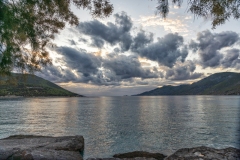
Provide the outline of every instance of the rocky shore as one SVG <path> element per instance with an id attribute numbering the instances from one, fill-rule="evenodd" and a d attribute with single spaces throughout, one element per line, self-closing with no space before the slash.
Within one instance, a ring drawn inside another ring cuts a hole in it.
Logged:
<path id="1" fill-rule="evenodd" d="M 84 138 L 81 136 L 76 136 L 56 137 L 34 136 L 27 136 L 20 135 L 16 136 L 11 136 L 7 138 L 3 139 L 0 140 L 0 160 L 82 160 L 82 156 L 81 156 L 80 152 L 83 152 L 84 148 Z"/>
<path id="2" fill-rule="evenodd" d="M 7 138 L 0 140 L 0 160 L 81 160 L 83 159 L 81 154 L 84 149 L 84 138 L 81 136 L 71 136 L 57 137 L 35 136 L 28 136 L 18 135 L 16 136 L 11 136 Z M 120 154 L 113 155 L 113 158 L 89 158 L 86 160 L 240 160 L 240 150 L 235 148 L 216 149 L 202 146 L 200 147 L 190 148 L 186 148 L 180 149 L 171 155 L 167 156 L 160 153 L 151 153 L 142 151 L 138 151 Z"/>

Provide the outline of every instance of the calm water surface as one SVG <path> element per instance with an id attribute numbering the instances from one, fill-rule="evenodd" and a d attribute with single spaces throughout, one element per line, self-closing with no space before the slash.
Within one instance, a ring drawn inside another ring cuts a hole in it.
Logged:
<path id="1" fill-rule="evenodd" d="M 84 158 L 93 157 L 109 157 L 116 153 L 127 152 L 137 150 L 141 150 L 155 152 L 162 152 L 168 154 L 180 148 L 187 147 L 191 147 L 203 145 L 212 147 L 223 148 L 230 146 L 239 148 L 240 127 L 239 129 L 240 96 L 162 96 L 160 97 L 109 97 L 87 98 L 30 98 L 8 99 L 0 99 L 0 138 L 4 138 L 11 135 L 22 134 L 29 134 L 55 136 L 78 135 L 83 135 L 85 139 L 85 147 Z"/>

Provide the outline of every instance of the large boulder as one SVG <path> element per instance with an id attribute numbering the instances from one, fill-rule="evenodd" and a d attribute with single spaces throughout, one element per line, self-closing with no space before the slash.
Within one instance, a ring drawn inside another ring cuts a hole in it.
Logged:
<path id="1" fill-rule="evenodd" d="M 29 160 L 64 160 L 68 159 L 75 160 L 81 160 L 83 159 L 80 153 L 84 150 L 84 138 L 81 136 L 72 136 L 56 137 L 52 137 L 25 135 L 20 135 L 16 136 L 11 136 L 7 138 L 3 139 L 0 140 L 0 160 L 16 160 L 14 159 Z"/>
<path id="2" fill-rule="evenodd" d="M 203 146 L 199 147 L 191 148 L 186 148 L 180 149 L 171 155 L 164 159 L 167 160 L 240 160 L 240 150 L 235 148 L 231 148 L 220 149 L 216 149 Z"/>

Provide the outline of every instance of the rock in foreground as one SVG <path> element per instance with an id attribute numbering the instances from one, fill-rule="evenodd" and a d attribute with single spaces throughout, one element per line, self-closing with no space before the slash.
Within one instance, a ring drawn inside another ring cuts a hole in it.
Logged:
<path id="1" fill-rule="evenodd" d="M 171 155 L 167 157 L 162 154 L 158 153 L 150 153 L 141 151 L 129 152 L 130 153 L 117 154 L 113 156 L 115 158 L 90 158 L 86 160 L 240 160 L 240 150 L 235 148 L 217 149 L 202 146 L 200 147 L 190 148 L 186 148 L 180 149 Z"/>
<path id="2" fill-rule="evenodd" d="M 84 138 L 81 136 L 74 136 L 56 137 L 34 136 L 25 136 L 22 135 L 18 136 L 11 136 L 7 138 L 3 139 L 0 140 L 0 160 L 13 160 L 17 159 L 28 160 L 38 160 L 42 159 L 47 160 L 65 160 L 69 159 L 74 160 L 81 160 L 83 159 L 81 155 L 80 156 L 80 152 L 82 152 L 84 148 Z"/>
<path id="3" fill-rule="evenodd" d="M 125 153 L 119 154 L 115 154 L 113 157 L 115 158 L 89 158 L 86 160 L 164 160 L 164 159 L 166 156 L 160 153 L 152 153 L 141 151 L 136 151 L 132 152 Z"/>
<path id="4" fill-rule="evenodd" d="M 135 157 L 133 158 L 89 158 L 86 160 L 157 160 L 153 158 L 139 157 Z"/>
<path id="5" fill-rule="evenodd" d="M 134 151 L 136 152 L 132 152 L 120 154 L 116 154 L 112 157 L 117 158 L 122 158 L 120 159 L 125 158 L 131 158 L 140 157 L 149 158 L 153 158 L 157 160 L 163 160 L 166 156 L 160 153 L 152 153 L 141 151 Z"/>
<path id="6" fill-rule="evenodd" d="M 186 148 L 180 149 L 173 154 L 167 157 L 165 160 L 240 160 L 240 150 L 235 148 L 217 149 L 202 146 L 200 147 L 190 148 Z"/>

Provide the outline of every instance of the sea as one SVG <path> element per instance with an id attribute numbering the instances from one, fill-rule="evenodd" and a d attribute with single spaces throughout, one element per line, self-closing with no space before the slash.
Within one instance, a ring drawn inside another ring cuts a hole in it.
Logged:
<path id="1" fill-rule="evenodd" d="M 239 148 L 240 144 L 240 96 L 152 96 L 140 97 L 125 96 L 123 97 L 88 97 L 58 98 L 0 98 L 0 139 L 13 135 L 17 135 L 21 134 L 26 135 L 61 136 L 78 135 L 83 135 L 85 142 L 84 159 L 97 157 L 100 158 L 106 158 L 118 153 L 122 153 L 134 151 L 141 151 L 158 152 L 166 154 L 170 154 L 181 148 L 201 146 L 205 146 L 219 148 L 234 147 Z"/>

